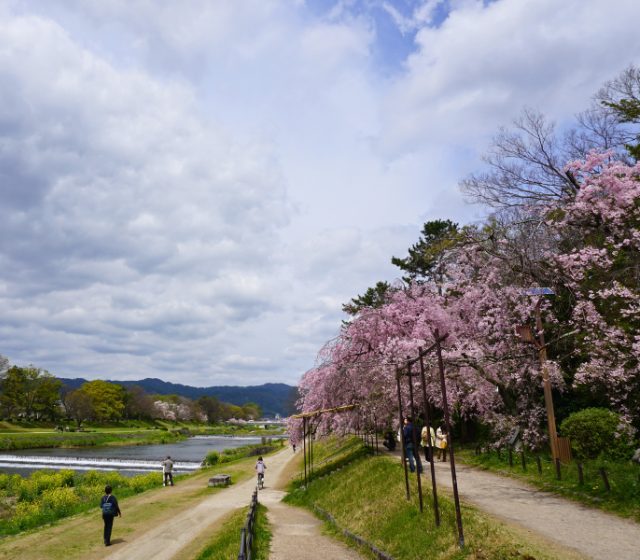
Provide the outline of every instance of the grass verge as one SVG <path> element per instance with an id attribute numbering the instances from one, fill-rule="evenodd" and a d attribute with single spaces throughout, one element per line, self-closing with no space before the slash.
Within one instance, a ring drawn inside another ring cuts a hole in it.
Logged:
<path id="1" fill-rule="evenodd" d="M 561 466 L 561 480 L 557 480 L 555 467 L 548 458 L 541 460 L 542 473 L 539 473 L 534 455 L 526 455 L 525 460 L 526 471 L 522 468 L 521 454 L 513 454 L 513 466 L 509 465 L 508 454 L 504 451 L 498 456 L 497 452 L 483 453 L 477 456 L 473 451 L 465 449 L 456 453 L 464 463 L 504 475 L 523 480 L 543 490 L 556 493 L 575 501 L 613 513 L 640 522 L 640 467 L 630 461 L 618 462 L 599 460 L 583 461 L 583 483 L 580 482 L 577 462 Z M 605 469 L 610 487 L 608 492 L 605 486 L 604 481 L 600 473 L 601 468 Z"/>
<path id="2" fill-rule="evenodd" d="M 234 560 L 238 559 L 241 530 L 245 523 L 248 510 L 248 507 L 237 510 L 231 514 L 216 533 L 214 537 L 204 549 L 196 556 L 194 560 Z M 266 514 L 267 509 L 259 503 L 257 512 L 254 541 L 254 549 L 251 557 L 256 560 L 267 560 L 269 556 L 269 547 L 271 539 L 271 533 Z"/>
<path id="3" fill-rule="evenodd" d="M 397 462 L 387 457 L 361 456 L 328 475 L 312 480 L 306 491 L 299 485 L 294 485 L 285 500 L 289 503 L 306 507 L 312 510 L 316 506 L 331 514 L 335 519 L 339 528 L 350 531 L 396 559 L 411 560 L 426 557 L 444 560 L 472 559 L 477 560 L 557 560 L 563 556 L 539 543 L 528 542 L 523 536 L 471 507 L 463 505 L 462 510 L 466 547 L 461 550 L 458 545 L 453 501 L 444 495 L 440 495 L 441 527 L 435 527 L 432 506 L 427 496 L 424 514 L 420 512 L 414 491 L 411 501 L 406 501 L 403 472 Z M 339 531 L 329 525 L 329 530 L 338 535 Z"/>

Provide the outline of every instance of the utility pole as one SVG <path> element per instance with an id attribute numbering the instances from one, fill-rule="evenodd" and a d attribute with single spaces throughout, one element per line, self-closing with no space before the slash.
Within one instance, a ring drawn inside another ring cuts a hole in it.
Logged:
<path id="1" fill-rule="evenodd" d="M 547 365 L 547 353 L 542 322 L 540 309 L 542 298 L 540 298 L 535 307 L 535 313 L 536 329 L 538 334 L 537 345 L 542 375 L 545 403 L 552 456 L 554 464 L 559 457 L 558 441 L 553 400 Z"/>
<path id="2" fill-rule="evenodd" d="M 550 288 L 544 287 L 528 289 L 524 292 L 528 295 L 537 295 L 539 297 L 534 309 L 535 315 L 535 324 L 537 333 L 534 335 L 529 325 L 522 325 L 516 328 L 517 333 L 523 341 L 532 343 L 536 346 L 540 363 L 544 394 L 551 451 L 554 465 L 559 457 L 559 450 L 554 408 L 551 387 L 547 365 L 547 354 L 541 315 L 541 309 L 542 297 L 546 295 L 555 295 L 555 292 Z"/>

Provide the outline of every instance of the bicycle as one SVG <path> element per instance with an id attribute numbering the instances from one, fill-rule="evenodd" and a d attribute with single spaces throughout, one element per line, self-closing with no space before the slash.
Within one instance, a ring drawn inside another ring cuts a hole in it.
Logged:
<path id="1" fill-rule="evenodd" d="M 258 489 L 263 489 L 264 487 L 264 474 L 262 473 L 258 473 L 257 476 L 257 485 Z"/>

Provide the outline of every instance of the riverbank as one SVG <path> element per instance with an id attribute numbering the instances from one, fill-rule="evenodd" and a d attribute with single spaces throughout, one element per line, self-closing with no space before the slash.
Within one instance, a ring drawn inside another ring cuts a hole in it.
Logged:
<path id="1" fill-rule="evenodd" d="M 158 421 L 131 421 L 111 424 L 95 424 L 87 423 L 80 432 L 73 428 L 60 430 L 51 423 L 0 422 L 0 451 L 46 448 L 70 448 L 108 446 L 162 444 L 177 442 L 193 435 L 263 436 L 272 437 L 283 433 L 282 429 L 267 430 L 243 425 L 229 424 L 212 425 L 193 423 Z"/>
<path id="2" fill-rule="evenodd" d="M 48 468 L 57 470 L 37 470 L 27 477 L 16 474 L 0 474 L 0 536 L 13 534 L 94 508 L 103 492 L 104 486 L 109 484 L 119 499 L 161 486 L 162 480 L 159 465 L 159 456 L 155 461 L 125 460 L 115 460 L 104 457 L 98 460 L 94 457 L 75 458 L 75 465 L 70 464 L 69 457 L 46 456 L 42 458 L 49 463 Z M 192 440 L 182 445 L 182 453 L 175 449 L 174 474 L 179 483 L 201 472 L 200 467 L 207 445 Z M 259 443 L 237 446 L 244 438 L 222 438 L 211 435 L 212 439 L 225 440 L 234 446 L 224 447 L 217 440 L 219 462 L 231 465 L 249 457 L 252 462 L 256 455 L 269 453 L 283 446 L 266 446 Z M 127 477 L 121 469 L 142 471 L 146 474 L 134 473 Z M 34 460 L 36 456 L 24 456 L 27 461 Z M 193 448 L 190 456 L 185 453 L 190 450 L 184 446 Z"/>

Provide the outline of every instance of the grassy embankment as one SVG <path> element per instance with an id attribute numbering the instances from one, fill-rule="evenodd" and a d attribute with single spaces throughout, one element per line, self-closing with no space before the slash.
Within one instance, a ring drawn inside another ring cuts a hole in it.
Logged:
<path id="1" fill-rule="evenodd" d="M 453 500 L 441 491 L 439 498 L 442 522 L 440 527 L 435 527 L 428 483 L 425 483 L 425 512 L 420 514 L 414 487 L 411 501 L 406 500 L 403 472 L 397 460 L 384 456 L 365 456 L 360 441 L 351 439 L 343 441 L 332 439 L 314 445 L 314 461 L 318 466 L 314 478 L 305 492 L 299 480 L 293 484 L 286 499 L 288 503 L 307 507 L 312 510 L 316 506 L 333 515 L 340 529 L 345 529 L 359 536 L 397 559 L 410 560 L 426 557 L 444 560 L 472 559 L 481 560 L 536 560 L 565 558 L 545 543 L 533 542 L 524 532 L 508 527 L 473 508 L 463 504 L 462 511 L 466 547 L 461 550 L 458 546 Z M 342 464 L 341 469 L 330 472 L 335 464 Z M 341 531 L 330 528 L 338 537 Z"/>
<path id="2" fill-rule="evenodd" d="M 265 436 L 280 434 L 283 430 L 267 430 L 251 427 L 225 424 L 213 425 L 178 422 L 158 421 L 152 422 L 131 421 L 111 424 L 96 424 L 88 423 L 83 426 L 83 431 L 56 431 L 54 423 L 18 423 L 0 422 L 0 451 L 23 449 L 60 447 L 64 448 L 119 445 L 138 445 L 170 443 L 184 439 L 190 435 L 229 435 L 240 436 L 244 435 Z"/>
<path id="3" fill-rule="evenodd" d="M 231 476 L 232 485 L 254 477 L 255 457 L 241 458 L 182 477 L 176 487 L 170 489 L 172 500 L 166 500 L 167 490 L 158 484 L 152 489 L 126 498 L 126 489 L 115 485 L 114 493 L 119 499 L 124 518 L 116 520 L 113 542 L 118 542 L 121 537 L 130 542 L 158 525 L 169 522 L 180 512 L 191 508 L 202 500 L 215 493 L 224 492 L 225 488 L 209 488 L 206 484 L 209 477 L 222 472 Z M 103 557 L 104 549 L 101 541 L 102 523 L 96 503 L 89 501 L 86 505 L 87 510 L 66 519 L 60 519 L 44 526 L 24 531 L 19 534 L 0 538 L 0 560 L 19 558 L 27 560 L 96 560 Z M 216 524 L 210 527 L 205 534 L 193 539 L 187 550 L 182 551 L 177 557 L 181 560 L 191 560 L 211 542 L 212 535 L 216 534 L 220 527 Z M 239 533 L 235 537 L 239 546 Z"/>
<path id="4" fill-rule="evenodd" d="M 111 485 L 115 494 L 120 500 L 160 486 L 162 481 L 160 472 L 129 477 L 125 477 L 114 471 L 89 471 L 81 474 L 68 469 L 55 472 L 47 471 L 37 471 L 27 478 L 17 475 L 0 474 L 0 537 L 39 527 L 62 518 L 71 516 L 78 513 L 94 509 L 103 493 L 106 484 Z M 228 465 L 258 454 L 265 454 L 280 448 L 260 445 L 229 449 L 215 454 L 218 458 L 217 463 Z M 177 475 L 177 483 L 196 475 Z"/>
<path id="5" fill-rule="evenodd" d="M 561 466 L 561 480 L 557 480 L 555 466 L 548 458 L 541 460 L 542 474 L 539 474 L 534 456 L 526 454 L 525 461 L 526 470 L 522 469 L 521 454 L 513 453 L 513 466 L 509 465 L 508 454 L 503 450 L 499 457 L 496 451 L 477 455 L 471 450 L 466 449 L 456 454 L 465 463 L 504 475 L 521 479 L 543 490 L 556 493 L 578 502 L 605 510 L 640 522 L 640 466 L 634 464 L 630 461 L 619 461 L 591 460 L 583 462 L 583 484 L 580 483 L 577 462 Z M 610 487 L 608 492 L 600 472 L 600 468 L 605 469 Z"/>

